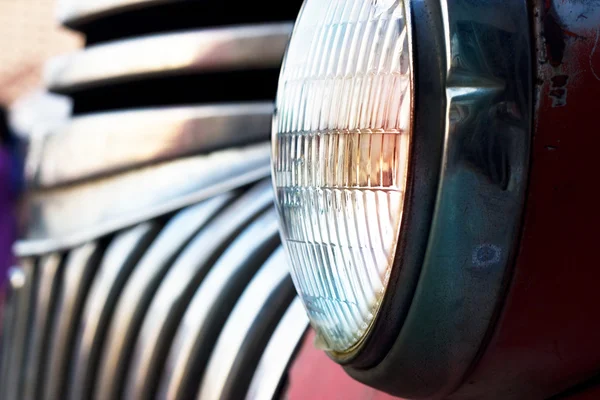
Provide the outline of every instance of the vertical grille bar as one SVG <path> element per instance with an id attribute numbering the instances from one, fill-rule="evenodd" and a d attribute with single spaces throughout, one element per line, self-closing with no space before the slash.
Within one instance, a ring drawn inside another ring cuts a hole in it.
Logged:
<path id="1" fill-rule="evenodd" d="M 7 400 L 15 400 L 19 399 L 22 381 L 24 360 L 26 351 L 28 330 L 32 317 L 31 306 L 34 300 L 35 292 L 35 283 L 34 279 L 35 273 L 35 261 L 32 259 L 25 259 L 20 261 L 20 267 L 10 270 L 11 302 L 11 306 L 14 311 L 12 328 L 10 332 L 12 338 L 8 344 L 6 351 L 6 355 L 7 365 L 5 370 L 6 382 L 2 389 Z"/>
<path id="2" fill-rule="evenodd" d="M 72 350 L 75 330 L 79 320 L 85 298 L 100 259 L 104 250 L 104 244 L 96 242 L 84 245 L 74 250 L 69 254 L 65 266 L 62 291 L 58 301 L 57 309 L 54 318 L 49 351 L 49 361 L 46 365 L 44 388 L 45 388 L 44 399 L 49 400 L 61 399 L 65 397 L 67 372 Z"/>
<path id="3" fill-rule="evenodd" d="M 113 311 L 123 288 L 132 270 L 157 234 L 161 225 L 152 221 L 135 227 L 118 235 L 108 248 L 90 290 L 79 325 L 69 380 L 70 388 L 68 397 L 72 400 L 90 398 L 93 383 L 101 350 Z"/>
<path id="4" fill-rule="evenodd" d="M 44 367 L 47 361 L 49 338 L 51 323 L 55 314 L 56 302 L 60 291 L 62 272 L 62 256 L 58 254 L 51 254 L 40 258 L 39 265 L 39 283 L 37 286 L 37 297 L 34 312 L 33 323 L 31 329 L 31 338 L 29 342 L 29 348 L 25 365 L 25 379 L 23 400 L 35 399 L 40 399 L 42 395 L 42 384 L 45 370 Z"/>

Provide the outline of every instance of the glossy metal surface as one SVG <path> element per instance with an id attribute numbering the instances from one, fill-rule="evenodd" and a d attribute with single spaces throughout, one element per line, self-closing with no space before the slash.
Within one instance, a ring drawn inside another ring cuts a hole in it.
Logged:
<path id="1" fill-rule="evenodd" d="M 202 379 L 197 399 L 238 399 L 244 396 L 259 357 L 263 349 L 261 341 L 265 345 L 272 332 L 270 324 L 274 325 L 279 321 L 278 312 L 285 310 L 295 294 L 287 268 L 285 255 L 280 247 L 269 259 L 257 273 L 243 293 L 225 324 L 213 351 Z"/>
<path id="2" fill-rule="evenodd" d="M 35 303 L 36 276 L 34 259 L 22 259 L 19 263 L 19 267 L 9 271 L 9 282 L 12 291 L 15 296 L 15 301 L 14 303 L 15 311 L 10 344 L 8 369 L 6 385 L 2 389 L 2 396 L 9 400 L 14 399 L 20 399 L 23 392 L 24 379 L 25 375 L 24 366 L 28 343 L 30 335 L 30 328 L 33 320 L 31 311 Z"/>
<path id="3" fill-rule="evenodd" d="M 16 286 L 10 282 L 15 280 L 13 278 L 11 281 L 10 277 L 19 274 L 22 278 L 23 274 L 22 271 L 18 271 L 15 269 L 9 269 L 9 281 L 3 289 L 4 301 L 2 312 L 2 329 L 0 332 L 2 340 L 0 350 L 0 387 L 6 387 L 8 378 L 10 358 L 10 349 L 15 318 L 16 308 L 16 298 L 18 290 L 22 287 L 22 283 L 17 284 L 15 289 L 12 288 Z M 18 279 L 17 283 L 19 280 L 23 283 L 23 279 Z"/>
<path id="4" fill-rule="evenodd" d="M 173 341 L 160 378 L 158 397 L 165 399 L 183 399 L 192 397 L 196 392 L 198 384 L 198 377 L 202 375 L 219 334 L 228 316 L 244 289 L 264 260 L 270 253 L 274 244 L 278 241 L 276 220 L 273 212 L 269 211 L 258 219 L 239 236 L 219 259 L 194 294 L 179 324 L 177 331 L 173 336 Z"/>
<path id="5" fill-rule="evenodd" d="M 108 15 L 132 9 L 178 1 L 181 0 L 60 0 L 58 3 L 58 18 L 63 24 L 70 25 L 80 24 L 84 22 Z"/>
<path id="6" fill-rule="evenodd" d="M 125 40 L 114 43 L 93 46 L 79 52 L 53 59 L 48 65 L 46 71 L 46 84 L 50 90 L 61 93 L 67 93 L 85 88 L 154 76 L 162 76 L 218 70 L 220 71 L 250 69 L 279 68 L 293 25 L 289 23 L 274 23 L 251 26 L 230 27 L 180 33 L 165 34 Z"/>
<path id="7" fill-rule="evenodd" d="M 185 312 L 185 308 L 199 285 L 208 285 L 213 292 L 220 291 L 230 297 L 235 297 L 236 291 L 231 287 L 242 286 L 243 278 L 235 275 L 244 273 L 249 276 L 258 267 L 261 260 L 265 260 L 278 242 L 278 234 L 275 216 L 273 212 L 263 215 L 239 235 L 220 258 L 221 251 L 232 237 L 232 232 L 240 229 L 273 201 L 270 193 L 266 196 L 258 197 L 256 193 L 249 193 L 226 210 L 199 234 L 181 254 L 170 269 L 153 300 L 139 334 L 129 371 L 125 394 L 127 399 L 146 399 L 156 392 L 158 381 L 178 326 Z M 215 303 L 203 302 L 204 311 L 195 317 L 199 321 L 212 326 L 219 323 L 204 318 L 211 310 L 212 306 L 218 305 L 220 314 L 227 315 L 227 301 Z M 198 339 L 198 344 L 207 350 L 212 349 L 212 341 Z M 212 270 L 221 272 L 221 282 L 210 277 L 219 273 Z M 223 269 L 223 259 L 230 268 L 226 273 Z M 196 353 L 195 363 L 200 363 L 202 359 Z M 214 261 L 218 257 L 217 263 L 213 266 Z"/>
<path id="8" fill-rule="evenodd" d="M 523 1 L 504 2 L 466 1 L 444 1 L 434 23 L 443 26 L 445 34 L 445 78 L 445 99 L 433 100 L 432 108 L 445 101 L 446 107 L 443 155 L 435 209 L 418 284 L 407 316 L 395 342 L 383 360 L 367 371 L 347 367 L 352 376 L 393 394 L 413 398 L 442 397 L 454 391 L 464 378 L 485 342 L 488 329 L 494 324 L 499 300 L 504 294 L 506 279 L 509 275 L 517 248 L 528 173 L 532 118 L 531 63 L 527 2 Z M 410 236 L 412 226 L 404 226 L 402 234 Z M 418 107 L 414 113 L 429 111 Z"/>
<path id="9" fill-rule="evenodd" d="M 16 318 L 18 311 L 18 298 L 19 294 L 22 290 L 25 283 L 25 275 L 21 268 L 13 267 L 8 270 L 8 282 L 3 289 L 5 298 L 3 310 L 2 337 L 2 344 L 0 356 L 0 383 L 2 388 L 6 388 L 9 383 L 9 374 L 13 371 L 11 370 L 12 342 L 14 339 L 14 331 L 16 328 Z"/>
<path id="10" fill-rule="evenodd" d="M 213 151 L 224 148 L 244 145 L 269 140 L 273 107 L 271 103 L 244 103 L 146 109 L 100 113 L 73 118 L 44 137 L 43 147 L 38 156 L 37 170 L 31 171 L 28 180 L 35 186 L 49 187 L 110 174 L 174 158 Z"/>
<path id="11" fill-rule="evenodd" d="M 160 229 L 160 224 L 153 222 L 148 222 L 135 227 L 117 236 L 108 247 L 103 258 L 88 294 L 74 345 L 73 362 L 71 367 L 69 397 L 73 400 L 90 398 L 90 393 L 96 374 L 96 370 L 100 354 L 113 310 L 120 294 L 133 268 L 137 263 Z"/>
<path id="12" fill-rule="evenodd" d="M 250 386 L 246 395 L 246 400 L 270 400 L 275 399 L 278 391 L 286 378 L 289 365 L 297 348 L 301 345 L 303 336 L 307 330 L 309 323 L 307 316 L 300 299 L 296 298 L 291 304 L 279 323 L 262 355 L 251 382 Z"/>
<path id="13" fill-rule="evenodd" d="M 29 228 L 26 239 L 16 243 L 16 251 L 20 256 L 43 253 L 75 246 L 91 239 L 173 211 L 268 176 L 270 169 L 269 144 L 259 144 L 240 148 L 234 148 L 203 155 L 181 159 L 124 173 L 111 177 L 72 186 L 32 194 L 29 204 L 29 210 L 36 218 Z"/>
<path id="14" fill-rule="evenodd" d="M 600 320 L 598 316 L 600 271 L 598 253 L 598 229 L 600 218 L 597 193 L 598 169 L 600 90 L 600 2 L 567 0 L 532 1 L 532 17 L 535 21 L 536 77 L 536 120 L 532 148 L 532 165 L 523 233 L 514 275 L 494 336 L 468 380 L 469 384 L 462 387 L 455 398 L 518 399 L 546 399 L 595 377 L 597 385 L 600 368 Z M 593 382 L 588 382 L 589 396 L 584 392 L 574 398 L 600 399 L 600 391 L 591 389 Z M 572 397 L 559 396 L 555 400 Z"/>
<path id="15" fill-rule="evenodd" d="M 3 335 L 2 360 L 1 378 L 2 388 L 2 397 L 8 400 L 19 399 L 23 381 L 23 368 L 24 358 L 27 342 L 28 330 L 31 317 L 30 308 L 34 291 L 34 260 L 22 260 L 19 267 L 13 267 L 8 272 L 8 284 L 5 322 Z"/>
<path id="16" fill-rule="evenodd" d="M 105 341 L 106 345 L 103 349 L 96 377 L 96 382 L 94 390 L 94 398 L 111 400 L 119 395 L 120 384 L 124 378 L 130 354 L 133 350 L 134 341 L 148 306 L 164 275 L 181 250 L 197 232 L 205 226 L 231 198 L 230 194 L 214 198 L 179 212 L 164 228 L 132 272 L 123 289 L 114 310 Z"/>
<path id="17" fill-rule="evenodd" d="M 104 249 L 100 243 L 89 243 L 71 251 L 66 259 L 61 292 L 58 301 L 56 310 L 53 319 L 48 350 L 48 361 L 45 366 L 44 387 L 44 400 L 64 399 L 68 389 L 67 380 L 69 363 L 71 359 L 75 334 L 89 285 L 94 275 L 99 261 Z"/>
<path id="18" fill-rule="evenodd" d="M 45 367 L 48 361 L 51 325 L 56 308 L 57 301 L 61 287 L 63 264 L 62 256 L 58 254 L 51 254 L 40 258 L 38 265 L 39 273 L 36 304 L 33 308 L 33 323 L 31 329 L 25 369 L 25 379 L 23 399 L 41 399 L 44 379 Z"/>

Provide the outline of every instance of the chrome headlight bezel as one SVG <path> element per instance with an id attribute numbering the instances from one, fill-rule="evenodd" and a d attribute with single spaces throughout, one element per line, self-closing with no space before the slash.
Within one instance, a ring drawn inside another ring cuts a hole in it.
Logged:
<path id="1" fill-rule="evenodd" d="M 411 39 L 410 46 L 413 74 L 412 138 L 407 186 L 400 235 L 385 297 L 368 334 L 350 351 L 342 353 L 328 352 L 331 358 L 343 365 L 348 373 L 362 382 L 397 395 L 419 398 L 450 392 L 459 384 L 485 342 L 488 330 L 495 320 L 517 247 L 527 185 L 532 114 L 532 67 L 528 7 L 525 1 L 510 2 L 416 1 L 407 0 Z"/>

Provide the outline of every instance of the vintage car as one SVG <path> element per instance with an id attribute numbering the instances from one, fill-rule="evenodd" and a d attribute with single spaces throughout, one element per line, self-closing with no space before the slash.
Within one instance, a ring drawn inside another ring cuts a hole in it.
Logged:
<path id="1" fill-rule="evenodd" d="M 72 116 L 31 137 L 26 165 L 28 229 L 14 247 L 20 261 L 9 273 L 1 343 L 0 397 L 7 400 L 56 399 L 413 399 L 490 400 L 600 399 L 600 280 L 598 191 L 600 142 L 600 0 L 318 0 L 269 2 L 196 0 L 60 0 L 57 12 L 61 23 L 86 35 L 85 49 L 49 61 L 45 78 L 46 90 L 72 99 Z"/>

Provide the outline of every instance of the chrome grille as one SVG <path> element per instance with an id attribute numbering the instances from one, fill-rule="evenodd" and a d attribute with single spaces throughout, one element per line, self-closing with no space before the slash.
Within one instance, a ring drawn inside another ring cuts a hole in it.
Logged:
<path id="1" fill-rule="evenodd" d="M 33 138 L 28 169 L 30 226 L 16 246 L 21 265 L 12 269 L 4 314 L 0 376 L 4 399 L 102 399 L 275 398 L 285 380 L 287 366 L 308 323 L 304 315 L 296 311 L 295 294 L 282 259 L 270 185 L 270 126 L 279 65 L 301 1 L 261 5 L 236 0 L 229 2 L 169 0 L 81 0 L 60 2 L 60 22 L 87 35 L 87 47 L 74 54 L 59 57 L 48 64 L 45 83 L 50 91 L 72 98 L 74 115 L 62 124 L 47 127 L 48 134 Z M 277 362 L 267 362 L 282 348 Z"/>

